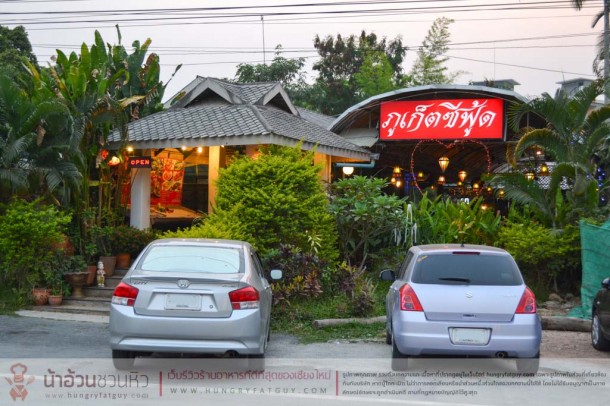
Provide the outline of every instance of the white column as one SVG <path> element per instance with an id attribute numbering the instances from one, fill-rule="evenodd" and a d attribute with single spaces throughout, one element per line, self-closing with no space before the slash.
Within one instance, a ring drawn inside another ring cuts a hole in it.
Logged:
<path id="1" fill-rule="evenodd" d="M 151 171 L 151 168 L 138 168 L 132 169 L 131 186 L 131 201 L 130 224 L 133 227 L 143 230 L 151 227 L 150 218 Z"/>

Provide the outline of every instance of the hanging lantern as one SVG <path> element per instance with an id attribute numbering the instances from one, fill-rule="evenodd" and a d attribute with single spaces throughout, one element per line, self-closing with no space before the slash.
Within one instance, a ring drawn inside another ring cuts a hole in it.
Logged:
<path id="1" fill-rule="evenodd" d="M 458 172 L 458 176 L 460 180 L 460 181 L 464 182 L 467 176 L 467 172 L 464 170 L 462 170 Z"/>
<path id="2" fill-rule="evenodd" d="M 446 181 L 445 177 L 446 176 L 443 175 L 439 176 L 437 183 L 440 185 L 444 185 Z"/>
<path id="3" fill-rule="evenodd" d="M 478 191 L 480 188 L 480 186 L 478 182 L 474 182 L 472 185 L 473 190 Z"/>
<path id="4" fill-rule="evenodd" d="M 539 175 L 542 176 L 548 176 L 549 174 L 549 169 L 545 162 L 540 167 L 539 171 Z"/>
<path id="5" fill-rule="evenodd" d="M 444 173 L 450 162 L 449 158 L 447 156 L 443 156 L 438 159 L 438 162 L 442 172 Z"/>

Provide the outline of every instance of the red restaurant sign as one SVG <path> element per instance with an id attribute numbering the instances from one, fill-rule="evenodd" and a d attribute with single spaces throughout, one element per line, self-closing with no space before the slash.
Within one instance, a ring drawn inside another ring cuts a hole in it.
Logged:
<path id="1" fill-rule="evenodd" d="M 380 140 L 456 139 L 503 139 L 503 101 L 499 99 L 457 99 L 451 100 L 396 101 L 382 103 L 380 113 Z"/>

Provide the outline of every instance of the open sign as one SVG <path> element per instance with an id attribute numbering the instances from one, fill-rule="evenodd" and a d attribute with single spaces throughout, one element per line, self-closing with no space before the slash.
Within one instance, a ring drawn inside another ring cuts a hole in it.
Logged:
<path id="1" fill-rule="evenodd" d="M 152 157 L 149 156 L 145 157 L 133 157 L 129 158 L 129 167 L 134 168 L 151 168 L 151 158 Z"/>

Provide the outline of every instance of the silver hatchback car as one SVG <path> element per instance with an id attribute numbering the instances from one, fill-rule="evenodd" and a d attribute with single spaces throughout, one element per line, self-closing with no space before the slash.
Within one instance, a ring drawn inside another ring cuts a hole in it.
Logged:
<path id="1" fill-rule="evenodd" d="M 250 244 L 241 241 L 196 239 L 163 239 L 151 242 L 142 252 L 114 291 L 110 312 L 110 343 L 115 368 L 126 369 L 133 367 L 135 356 L 144 353 L 197 353 L 248 356 L 250 368 L 264 370 L 264 356 L 269 336 L 272 295 L 270 285 L 265 277 L 260 259 Z M 281 278 L 281 271 L 272 271 L 272 278 Z"/>
<path id="2" fill-rule="evenodd" d="M 509 253 L 501 249 L 486 246 L 449 244 L 415 246 L 410 249 L 397 274 L 390 270 L 381 271 L 381 279 L 393 281 L 386 298 L 387 323 L 386 328 L 386 342 L 392 345 L 392 369 L 397 370 L 407 369 L 407 359 L 412 356 L 428 355 L 506 357 L 516 358 L 517 368 L 520 373 L 536 373 L 539 365 L 539 352 L 541 340 L 541 323 L 537 311 L 535 295 L 525 284 L 516 262 Z"/>

